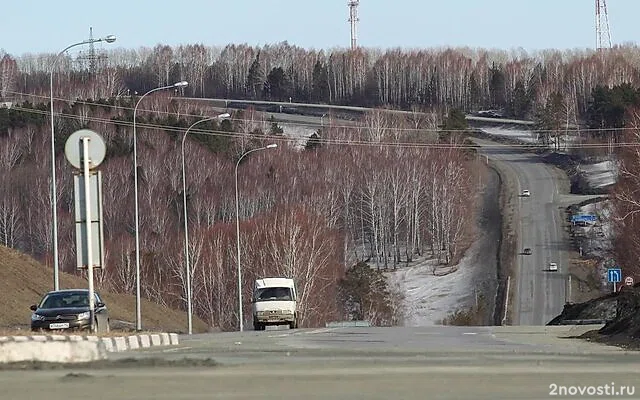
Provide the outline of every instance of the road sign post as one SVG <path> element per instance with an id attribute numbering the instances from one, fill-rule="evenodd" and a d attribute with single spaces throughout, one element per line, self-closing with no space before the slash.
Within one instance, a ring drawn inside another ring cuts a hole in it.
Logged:
<path id="1" fill-rule="evenodd" d="M 609 282 L 613 283 L 613 291 L 616 292 L 617 288 L 616 284 L 622 281 L 622 276 L 621 269 L 619 268 L 609 268 L 607 271 L 607 277 Z"/>
<path id="2" fill-rule="evenodd" d="M 104 267 L 103 258 L 104 252 L 102 248 L 102 212 L 100 171 L 95 174 L 91 172 L 103 161 L 106 154 L 106 147 L 102 138 L 96 133 L 86 129 L 82 129 L 73 133 L 67 140 L 65 147 L 65 154 L 68 161 L 77 169 L 81 170 L 82 182 L 78 179 L 75 185 L 76 211 L 76 252 L 78 256 L 78 266 L 82 269 L 86 264 L 89 290 L 89 306 L 91 331 L 95 332 L 96 328 L 95 319 L 95 300 L 93 274 L 94 267 Z M 96 177 L 95 183 L 92 194 L 92 175 Z M 94 251 L 99 261 L 94 263 Z M 97 221 L 93 221 L 92 214 L 96 214 Z"/>

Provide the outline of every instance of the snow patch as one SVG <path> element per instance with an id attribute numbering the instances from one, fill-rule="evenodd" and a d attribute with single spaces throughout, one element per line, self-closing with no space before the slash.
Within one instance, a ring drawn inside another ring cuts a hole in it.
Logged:
<path id="1" fill-rule="evenodd" d="M 295 125 L 283 123 L 277 124 L 282 128 L 284 136 L 288 138 L 292 139 L 295 147 L 299 149 L 304 149 L 306 145 L 308 140 L 319 129 L 300 125 Z"/>
<path id="2" fill-rule="evenodd" d="M 617 164 L 613 161 L 609 160 L 593 164 L 580 165 L 578 168 L 579 172 L 583 174 L 589 185 L 593 188 L 603 188 L 609 186 L 614 185 L 617 179 L 618 173 L 618 169 Z"/>
<path id="3" fill-rule="evenodd" d="M 406 267 L 400 267 L 395 271 L 386 273 L 391 286 L 396 287 L 405 295 L 405 307 L 406 313 L 404 325 L 410 327 L 440 325 L 442 320 L 463 306 L 468 306 L 474 295 L 473 291 L 474 283 L 474 261 L 480 252 L 482 241 L 478 239 L 467 251 L 457 266 L 438 266 L 437 260 L 424 258 L 415 261 L 414 265 Z M 441 276 L 437 276 L 452 269 L 454 271 Z"/>

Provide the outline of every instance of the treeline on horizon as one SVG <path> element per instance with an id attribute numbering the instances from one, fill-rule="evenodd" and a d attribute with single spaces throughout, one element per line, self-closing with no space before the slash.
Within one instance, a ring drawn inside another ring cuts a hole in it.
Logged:
<path id="1" fill-rule="evenodd" d="M 514 118 L 535 119 L 560 97 L 568 117 L 574 122 L 585 121 L 595 88 L 629 84 L 637 87 L 640 64 L 640 50 L 635 46 L 626 45 L 607 50 L 558 51 L 548 50 L 530 54 L 522 50 L 509 51 L 459 48 L 401 50 L 358 49 L 309 50 L 283 42 L 259 47 L 231 44 L 223 48 L 215 48 L 197 44 L 172 47 L 160 44 L 152 48 L 126 49 L 106 49 L 103 58 L 91 62 L 73 55 L 64 55 L 56 64 L 56 94 L 63 98 L 107 98 L 125 94 L 142 93 L 153 88 L 187 80 L 190 84 L 183 92 L 184 96 L 215 98 L 231 98 L 288 101 L 409 109 L 413 108 L 446 110 L 453 108 L 471 112 L 483 109 L 497 109 Z M 0 97 L 11 97 L 23 93 L 48 95 L 48 76 L 54 54 L 26 54 L 15 57 L 0 51 Z"/>

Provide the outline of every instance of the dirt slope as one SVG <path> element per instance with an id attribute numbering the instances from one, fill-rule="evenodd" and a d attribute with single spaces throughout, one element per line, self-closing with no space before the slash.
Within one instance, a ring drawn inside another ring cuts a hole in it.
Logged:
<path id="1" fill-rule="evenodd" d="M 624 286 L 619 292 L 611 293 L 583 303 L 565 305 L 563 313 L 552 320 L 548 325 L 560 325 L 566 323 L 572 324 L 577 320 L 590 320 L 597 319 L 606 322 L 601 329 L 585 333 L 582 337 L 586 339 L 623 347 L 627 348 L 640 349 L 640 283 L 632 286 Z"/>
<path id="2" fill-rule="evenodd" d="M 44 293 L 53 289 L 53 272 L 51 268 L 47 268 L 28 256 L 0 245 L 0 328 L 28 328 L 31 313 L 29 306 L 38 302 Z M 143 299 L 141 304 L 142 322 L 142 328 L 146 331 L 166 331 L 182 333 L 187 331 L 187 313 L 166 308 Z M 130 326 L 135 327 L 135 296 L 109 293 L 100 291 L 108 306 L 111 320 L 128 322 Z M 61 289 L 72 288 L 88 288 L 86 279 L 64 273 L 60 273 L 60 285 Z M 201 319 L 193 317 L 193 333 L 207 332 L 207 326 Z M 115 326 L 125 327 L 128 325 L 115 322 Z"/>

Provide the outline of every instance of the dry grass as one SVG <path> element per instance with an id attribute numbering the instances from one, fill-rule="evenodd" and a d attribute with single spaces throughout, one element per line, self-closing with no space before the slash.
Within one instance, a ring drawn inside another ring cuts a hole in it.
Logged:
<path id="1" fill-rule="evenodd" d="M 460 309 L 452 313 L 441 321 L 442 325 L 463 326 L 484 326 L 488 316 L 484 299 L 481 296 L 478 300 L 478 304 L 470 307 Z"/>
<path id="2" fill-rule="evenodd" d="M 24 329 L 28 329 L 31 313 L 29 306 L 38 302 L 47 291 L 52 290 L 53 284 L 53 271 L 45 267 L 30 257 L 0 245 L 0 329 L 4 329 L 8 332 L 19 332 L 24 335 Z M 183 333 L 187 331 L 187 313 L 170 309 L 143 299 L 141 303 L 142 325 L 143 330 Z M 111 320 L 135 323 L 135 296 L 119 294 L 99 291 L 107 304 Z M 85 279 L 65 273 L 60 273 L 60 288 L 85 288 L 89 285 Z M 205 332 L 209 329 L 204 321 L 194 316 L 193 321 L 193 333 Z M 113 335 L 123 334 L 114 332 Z"/>

